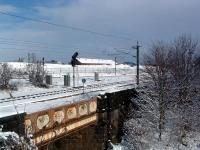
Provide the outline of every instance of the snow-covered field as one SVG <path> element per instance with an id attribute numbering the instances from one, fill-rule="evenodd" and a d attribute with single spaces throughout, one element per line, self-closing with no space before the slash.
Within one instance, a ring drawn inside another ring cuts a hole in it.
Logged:
<path id="1" fill-rule="evenodd" d="M 115 65 L 80 65 L 75 67 L 76 72 L 78 72 L 81 76 L 90 74 L 88 75 L 94 74 L 94 72 L 96 72 L 104 74 L 104 75 L 113 74 L 115 73 Z M 48 74 L 50 74 L 62 76 L 68 74 L 72 74 L 73 70 L 72 66 L 68 64 L 52 64 L 46 63 L 44 66 L 45 69 Z M 135 67 L 130 67 L 129 65 L 121 64 L 117 64 L 116 66 L 117 74 L 130 74 L 135 72 Z M 22 70 L 23 71 L 27 69 L 28 63 L 20 62 L 8 62 L 9 66 L 14 69 Z"/>

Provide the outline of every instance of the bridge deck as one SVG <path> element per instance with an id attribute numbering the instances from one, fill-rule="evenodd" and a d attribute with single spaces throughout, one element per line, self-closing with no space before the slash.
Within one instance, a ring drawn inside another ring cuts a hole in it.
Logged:
<path id="1" fill-rule="evenodd" d="M 74 88 L 70 87 L 66 88 L 61 88 L 61 87 L 54 91 L 50 90 L 46 92 L 39 93 L 33 94 L 29 94 L 18 96 L 11 98 L 4 98 L 0 99 L 0 118 L 6 116 L 12 115 L 17 113 L 21 113 L 25 112 L 29 114 L 35 112 L 64 105 L 69 104 L 75 103 L 82 100 L 91 98 L 92 97 L 96 97 L 98 94 L 112 90 L 128 89 L 134 86 L 133 79 L 132 75 L 130 78 L 130 76 L 125 78 L 123 77 L 121 78 L 117 77 L 118 81 L 113 81 L 113 80 L 105 82 L 98 82 L 91 84 L 86 85 L 85 88 L 85 94 L 83 94 L 83 87 L 81 86 Z"/>

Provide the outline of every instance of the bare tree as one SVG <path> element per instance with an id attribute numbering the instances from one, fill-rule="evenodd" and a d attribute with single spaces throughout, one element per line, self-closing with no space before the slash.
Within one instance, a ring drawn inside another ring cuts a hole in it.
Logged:
<path id="1" fill-rule="evenodd" d="M 44 83 L 45 75 L 46 74 L 44 70 L 44 67 L 41 61 L 37 61 L 36 63 L 29 64 L 29 69 L 28 67 L 29 71 L 28 69 L 29 75 L 29 80 L 33 85 L 41 87 L 46 87 L 48 86 Z"/>
<path id="2" fill-rule="evenodd" d="M 170 122 L 170 124 L 173 124 L 175 130 L 173 136 L 177 138 L 183 145 L 187 146 L 186 138 L 189 131 L 199 131 L 200 120 L 200 116 L 197 110 L 200 110 L 199 93 L 200 70 L 199 63 L 200 65 L 199 57 L 195 57 L 198 49 L 198 41 L 193 39 L 190 36 L 184 35 L 175 39 L 173 43 L 169 44 L 162 42 L 154 43 L 151 49 L 151 55 L 146 56 L 145 60 L 145 64 L 144 73 L 146 73 L 145 79 L 153 83 L 154 84 L 148 84 L 149 89 L 153 89 L 153 95 L 150 93 L 155 100 L 159 99 L 158 100 L 159 104 L 159 116 L 160 114 L 159 123 L 159 139 L 161 139 L 162 130 L 164 126 L 165 121 Z M 166 112 L 168 117 L 166 120 Z M 171 116 L 168 114 L 173 114 Z"/>
<path id="3" fill-rule="evenodd" d="M 145 56 L 145 62 L 144 73 L 146 73 L 145 79 L 148 81 L 151 81 L 153 84 L 151 88 L 153 92 L 153 96 L 150 96 L 153 98 L 158 101 L 159 105 L 158 109 L 159 111 L 159 126 L 158 124 L 159 132 L 159 140 L 161 140 L 162 133 L 163 127 L 164 129 L 166 102 L 167 93 L 169 81 L 169 61 L 168 56 L 169 54 L 168 45 L 162 42 L 156 42 L 158 43 L 153 43 L 153 44 L 150 50 L 151 50 L 151 55 L 149 55 Z M 152 95 L 152 92 L 148 93 Z"/>
<path id="4" fill-rule="evenodd" d="M 6 89 L 10 88 L 9 85 L 9 81 L 11 80 L 12 76 L 12 71 L 10 67 L 9 67 L 7 63 L 3 63 L 2 65 L 1 63 L 0 70 L 0 88 L 2 89 Z"/>
<path id="5" fill-rule="evenodd" d="M 196 111 L 200 109 L 200 104 L 197 99 L 199 98 L 199 70 L 200 72 L 199 65 L 199 57 L 195 57 L 197 51 L 199 47 L 198 46 L 198 41 L 194 39 L 191 36 L 183 35 L 174 40 L 170 49 L 170 73 L 172 81 L 171 84 L 171 89 L 167 92 L 170 92 L 172 96 L 171 107 L 178 118 L 177 126 L 180 133 L 180 141 L 183 145 L 187 145 L 186 140 L 186 133 L 193 129 L 193 130 L 199 129 L 198 128 L 199 123 L 195 124 L 195 122 L 198 122 L 200 121 L 198 113 Z"/>
<path id="6" fill-rule="evenodd" d="M 171 63 L 171 69 L 170 67 L 171 73 L 172 75 L 175 82 L 174 82 L 177 88 L 178 87 L 179 88 L 178 92 L 179 100 L 180 103 L 186 101 L 190 101 L 191 99 L 191 95 L 193 89 L 191 89 L 192 81 L 197 77 L 196 74 L 194 64 L 194 53 L 197 48 L 197 41 L 191 40 L 193 39 L 191 37 L 183 36 L 180 37 L 179 37 L 175 40 L 173 45 L 171 49 L 171 55 L 170 59 Z"/>

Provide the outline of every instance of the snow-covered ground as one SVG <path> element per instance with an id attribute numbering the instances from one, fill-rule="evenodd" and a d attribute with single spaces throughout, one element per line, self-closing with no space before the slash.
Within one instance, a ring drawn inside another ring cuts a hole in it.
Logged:
<path id="1" fill-rule="evenodd" d="M 115 91 L 123 88 L 127 89 L 135 86 L 135 76 L 134 71 L 136 69 L 126 65 L 119 65 L 117 70 L 117 74 L 115 75 L 113 66 L 104 65 L 102 66 L 80 66 L 76 67 L 76 75 L 75 83 L 77 88 L 72 88 L 72 68 L 70 65 L 54 64 L 46 64 L 45 69 L 52 77 L 52 85 L 49 86 L 49 88 L 39 88 L 31 85 L 28 79 L 12 79 L 11 82 L 17 85 L 18 90 L 14 91 L 6 90 L 8 91 L 0 91 L 0 117 L 2 117 L 18 113 L 24 112 L 29 113 L 46 109 L 59 106 L 68 104 L 94 97 L 103 92 Z M 13 68 L 18 70 L 25 71 L 28 65 L 25 63 L 10 62 L 9 65 Z M 63 75 L 67 75 L 65 74 L 69 73 L 71 77 L 71 87 L 64 87 L 64 79 Z M 94 72 L 99 72 L 99 81 L 95 81 L 94 76 Z M 83 86 L 82 79 L 86 79 L 86 83 L 84 85 L 85 94 L 83 94 Z"/>

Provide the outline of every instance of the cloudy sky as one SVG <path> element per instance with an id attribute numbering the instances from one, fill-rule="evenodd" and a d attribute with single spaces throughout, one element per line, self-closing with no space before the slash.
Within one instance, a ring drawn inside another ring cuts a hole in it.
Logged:
<path id="1" fill-rule="evenodd" d="M 101 58 L 113 58 L 115 53 L 120 49 L 130 49 L 136 42 L 138 40 L 142 46 L 141 53 L 148 52 L 148 48 L 152 41 L 161 40 L 166 40 L 168 41 L 181 34 L 190 34 L 194 37 L 200 39 L 200 0 L 0 0 L 0 61 L 9 60 L 15 60 L 19 57 L 26 57 L 28 52 L 36 53 L 37 56 L 68 62 L 73 52 L 78 51 L 80 56 L 80 57 Z M 53 26 L 39 22 L 34 22 L 30 20 L 9 16 L 1 13 L 7 13 L 13 15 L 21 16 L 45 21 L 64 26 L 64 27 Z M 131 60 L 131 56 L 123 55 L 118 58 L 125 60 Z M 76 28 L 99 33 L 101 34 L 95 34 L 78 30 Z M 101 36 L 104 35 L 112 35 L 110 36 Z M 130 51 L 134 54 L 134 50 Z M 66 27 L 73 27 L 73 29 Z"/>

